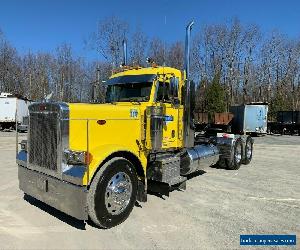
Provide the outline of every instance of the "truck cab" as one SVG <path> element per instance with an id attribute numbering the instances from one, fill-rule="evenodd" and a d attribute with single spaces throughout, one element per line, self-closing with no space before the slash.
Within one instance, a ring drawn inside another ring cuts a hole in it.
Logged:
<path id="1" fill-rule="evenodd" d="M 132 210 L 136 200 L 143 202 L 147 201 L 147 191 L 150 190 L 167 195 L 172 187 L 185 188 L 187 176 L 201 169 L 218 164 L 229 169 L 238 169 L 241 164 L 249 164 L 252 157 L 253 141 L 251 137 L 244 138 L 240 136 L 226 134 L 200 139 L 195 136 L 193 122 L 193 85 L 188 76 L 188 69 L 184 72 L 170 67 L 152 65 L 147 68 L 124 66 L 121 71 L 114 74 L 106 81 L 106 100 L 104 104 L 66 103 L 45 102 L 32 104 L 29 108 L 29 124 L 28 141 L 21 141 L 21 149 L 17 155 L 19 182 L 20 189 L 26 194 L 34 197 L 78 219 L 85 220 L 89 218 L 99 227 L 108 228 L 118 225 L 128 217 Z M 191 23 L 187 28 L 187 41 L 191 27 Z"/>

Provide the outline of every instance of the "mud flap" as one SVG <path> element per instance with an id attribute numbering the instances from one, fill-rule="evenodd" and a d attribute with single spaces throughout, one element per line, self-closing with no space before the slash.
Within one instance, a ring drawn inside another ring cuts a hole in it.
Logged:
<path id="1" fill-rule="evenodd" d="M 139 179 L 138 183 L 137 198 L 138 201 L 142 202 L 146 202 L 147 200 L 147 190 L 145 190 L 145 184 L 141 181 Z"/>

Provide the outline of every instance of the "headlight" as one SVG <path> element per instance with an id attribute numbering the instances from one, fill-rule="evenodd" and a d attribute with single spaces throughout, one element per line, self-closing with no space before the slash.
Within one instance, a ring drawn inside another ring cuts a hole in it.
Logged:
<path id="1" fill-rule="evenodd" d="M 21 150 L 23 150 L 27 152 L 27 140 L 23 140 L 19 143 L 21 147 Z"/>
<path id="2" fill-rule="evenodd" d="M 65 159 L 67 163 L 68 164 L 73 165 L 86 164 L 87 162 L 87 153 L 85 151 L 81 151 L 65 150 L 64 153 Z"/>

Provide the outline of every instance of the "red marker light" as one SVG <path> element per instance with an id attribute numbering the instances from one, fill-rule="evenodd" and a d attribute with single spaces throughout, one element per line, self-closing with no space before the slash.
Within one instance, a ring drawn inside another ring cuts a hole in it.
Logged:
<path id="1" fill-rule="evenodd" d="M 99 120 L 96 122 L 100 125 L 102 125 L 106 124 L 106 120 Z"/>

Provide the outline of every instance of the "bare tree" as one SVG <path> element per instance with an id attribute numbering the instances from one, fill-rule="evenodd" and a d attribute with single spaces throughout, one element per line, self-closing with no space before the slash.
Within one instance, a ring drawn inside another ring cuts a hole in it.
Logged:
<path id="1" fill-rule="evenodd" d="M 147 47 L 147 44 L 148 40 L 146 35 L 138 28 L 132 36 L 129 46 L 131 48 L 130 51 L 131 63 L 134 65 L 144 66 L 146 61 L 146 57 L 145 55 Z"/>
<path id="2" fill-rule="evenodd" d="M 158 64 L 159 65 L 164 65 L 164 64 L 166 61 L 166 52 L 165 45 L 161 39 L 157 38 L 153 38 L 150 42 L 150 45 L 148 54 L 150 58 L 154 60 L 154 62 Z"/>
<path id="3" fill-rule="evenodd" d="M 20 73 L 19 63 L 20 59 L 15 48 L 11 46 L 9 42 L 6 39 L 4 35 L 0 29 L 0 91 L 13 92 L 15 92 L 19 87 L 20 82 L 19 81 L 18 76 Z"/>
<path id="4" fill-rule="evenodd" d="M 98 27 L 96 32 L 92 33 L 88 42 L 89 46 L 94 49 L 95 49 L 107 60 L 115 67 L 118 67 L 122 62 L 122 42 L 126 37 L 128 30 L 128 23 L 114 16 L 111 16 L 99 22 Z"/>
<path id="5" fill-rule="evenodd" d="M 184 53 L 184 47 L 182 42 L 177 41 L 169 47 L 168 53 L 167 56 L 167 65 L 181 70 L 183 69 Z"/>
<path id="6" fill-rule="evenodd" d="M 105 94 L 106 90 L 104 84 L 104 82 L 108 79 L 112 72 L 112 68 L 110 64 L 109 63 L 101 62 L 93 62 L 87 65 L 86 72 L 88 76 L 88 85 L 89 85 L 88 89 L 89 95 L 87 96 L 91 97 L 89 99 L 90 101 L 103 103 L 105 100 Z"/>
<path id="7" fill-rule="evenodd" d="M 224 99 L 227 110 L 230 105 L 254 101 L 266 101 L 271 104 L 270 109 L 272 114 L 281 109 L 300 110 L 300 39 L 294 40 L 278 32 L 261 34 L 259 27 L 255 25 L 244 25 L 236 17 L 232 21 L 219 24 L 211 24 L 203 26 L 194 35 L 191 56 L 191 74 L 195 81 L 199 84 L 197 94 L 197 107 L 201 110 L 207 110 L 206 95 L 214 82 L 219 92 L 225 91 Z M 0 29 L 0 91 L 14 92 L 25 95 L 33 99 L 40 99 L 53 90 L 55 100 L 75 102 L 90 101 L 92 97 L 92 87 L 94 91 L 94 101 L 103 102 L 105 97 L 105 87 L 102 83 L 111 75 L 113 69 L 121 64 L 123 55 L 122 48 L 122 41 L 129 36 L 130 60 L 132 64 L 144 66 L 146 55 L 150 57 L 158 64 L 183 69 L 183 58 L 184 50 L 182 40 L 167 44 L 158 38 L 147 38 L 146 34 L 138 27 L 134 33 L 130 33 L 128 25 L 124 20 L 111 16 L 99 22 L 97 29 L 88 40 L 88 45 L 99 52 L 106 61 L 89 61 L 74 55 L 71 45 L 67 44 L 60 45 L 54 53 L 29 53 L 21 56 L 9 42 Z"/>

